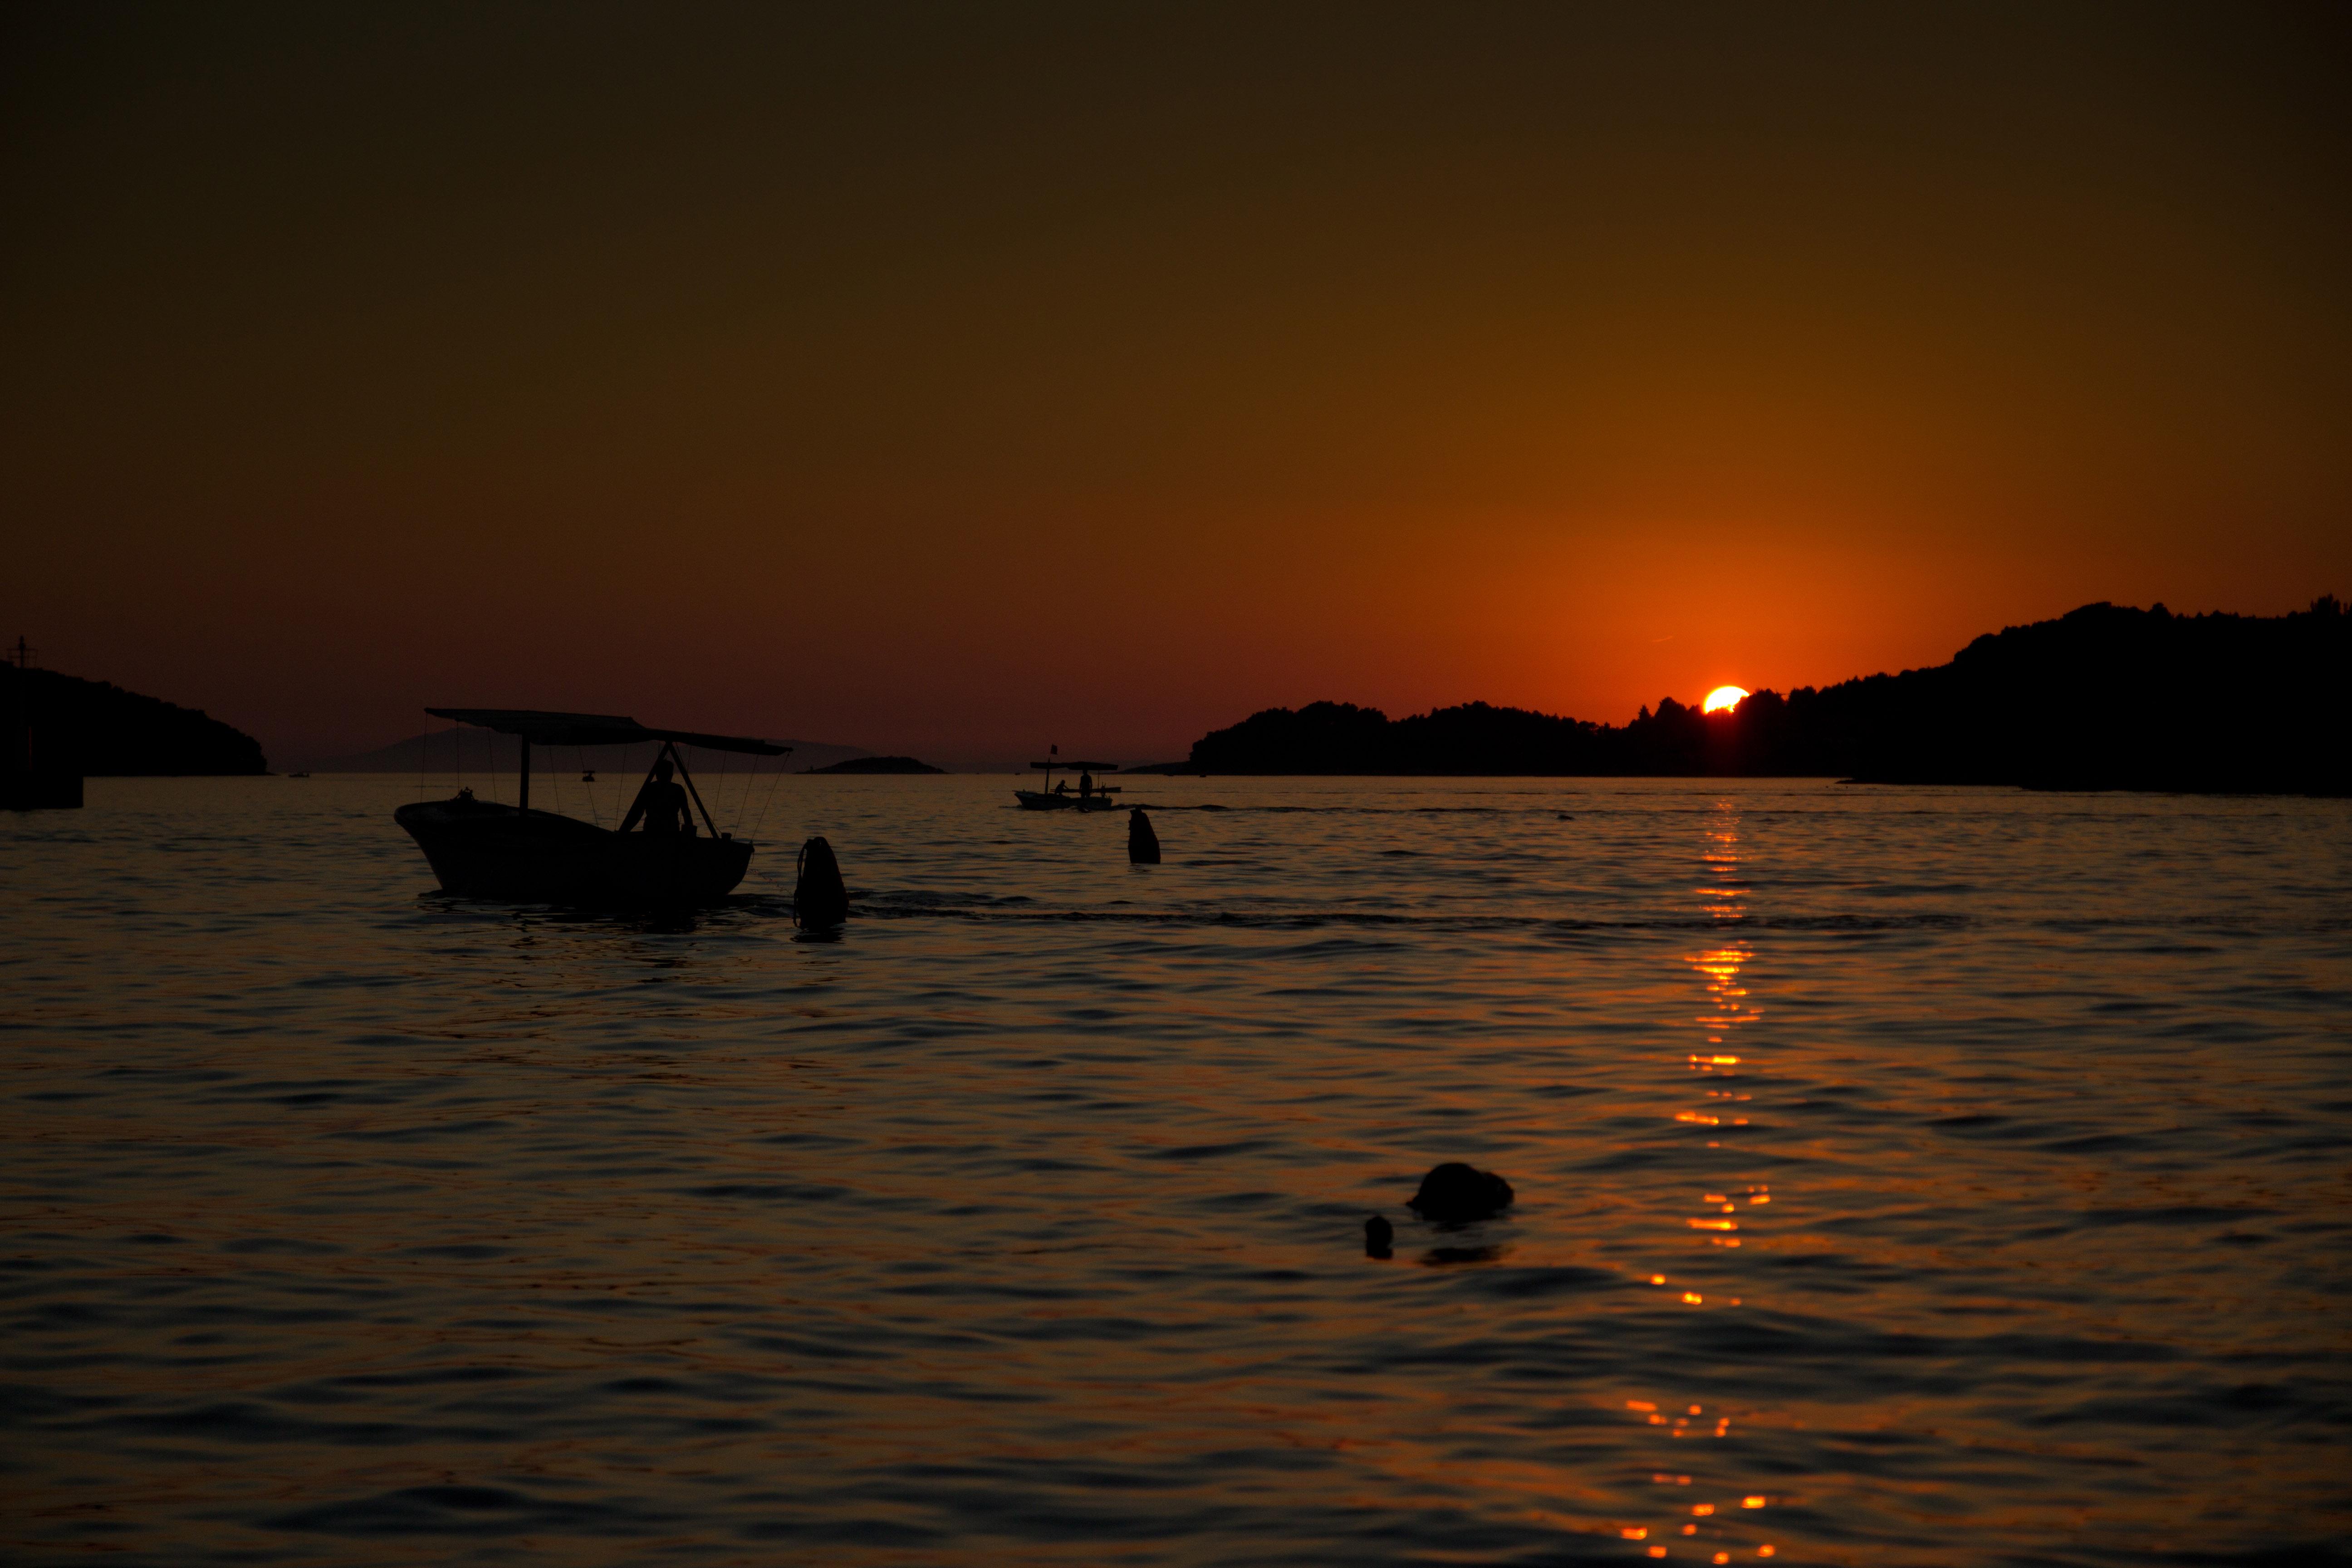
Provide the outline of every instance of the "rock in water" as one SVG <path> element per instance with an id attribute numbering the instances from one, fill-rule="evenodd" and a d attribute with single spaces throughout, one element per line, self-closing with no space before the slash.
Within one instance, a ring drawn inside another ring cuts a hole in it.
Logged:
<path id="1" fill-rule="evenodd" d="M 1515 1193 L 1507 1180 L 1492 1173 L 1477 1171 L 1466 1163 L 1448 1163 L 1434 1167 L 1423 1178 L 1409 1205 L 1427 1220 L 1455 1223 L 1488 1218 L 1514 1202 Z"/>
<path id="2" fill-rule="evenodd" d="M 825 837 L 817 837 L 808 839 L 800 851 L 793 904 L 794 923 L 804 931 L 829 930 L 840 926 L 845 919 L 848 904 L 845 885 L 835 854 Z"/>
<path id="3" fill-rule="evenodd" d="M 1367 1220 L 1364 1227 L 1366 1256 L 1377 1258 L 1387 1258 L 1391 1257 L 1394 1228 L 1384 1216 L 1375 1215 Z"/>
<path id="4" fill-rule="evenodd" d="M 1139 807 L 1131 808 L 1129 833 L 1129 854 L 1131 864 L 1159 864 L 1160 860 L 1160 847 L 1154 830 L 1145 812 Z"/>

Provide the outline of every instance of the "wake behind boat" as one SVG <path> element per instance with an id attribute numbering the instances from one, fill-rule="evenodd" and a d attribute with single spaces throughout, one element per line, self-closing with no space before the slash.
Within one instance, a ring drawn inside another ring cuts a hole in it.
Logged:
<path id="1" fill-rule="evenodd" d="M 446 892 L 503 900 L 597 906 L 698 905 L 720 900 L 742 880 L 756 845 L 719 831 L 677 748 L 681 744 L 757 756 L 783 756 L 792 749 L 761 740 L 653 728 L 625 717 L 521 710 L 427 708 L 429 714 L 519 737 L 520 762 L 517 805 L 481 801 L 466 789 L 451 799 L 403 805 L 394 816 L 419 845 Z M 531 747 L 625 745 L 648 742 L 660 743 L 631 811 L 617 831 L 529 806 Z"/>

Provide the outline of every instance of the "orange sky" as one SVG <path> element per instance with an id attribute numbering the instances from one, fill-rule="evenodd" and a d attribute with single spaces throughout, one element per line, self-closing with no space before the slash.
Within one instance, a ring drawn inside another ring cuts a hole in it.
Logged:
<path id="1" fill-rule="evenodd" d="M 12 9 L 0 68 L 1 303 L 10 351 L 0 358 L 0 631 L 28 634 L 51 665 L 205 708 L 257 734 L 283 765 L 413 733 L 425 701 L 574 707 L 995 763 L 1041 747 L 1160 757 L 1257 708 L 1332 696 L 1403 711 L 1478 698 L 1609 720 L 1725 682 L 1783 688 L 1943 659 L 1972 635 L 2099 599 L 2275 613 L 2352 586 L 2352 158 L 2340 103 L 2352 57 L 2340 8 L 1643 7 L 1614 20 L 1572 9 L 1071 6 L 374 9 Z"/>

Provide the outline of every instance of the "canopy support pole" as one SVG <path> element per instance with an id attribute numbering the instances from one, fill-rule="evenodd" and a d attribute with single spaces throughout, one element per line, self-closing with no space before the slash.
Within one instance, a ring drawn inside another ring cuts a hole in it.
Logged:
<path id="1" fill-rule="evenodd" d="M 696 805 L 700 811 L 707 829 L 713 840 L 720 837 L 686 765 L 674 742 L 664 742 L 665 752 L 673 760 L 677 771 Z"/>
<path id="2" fill-rule="evenodd" d="M 519 737 L 520 765 L 519 770 L 519 812 L 527 812 L 530 806 L 530 745 L 527 737 Z"/>

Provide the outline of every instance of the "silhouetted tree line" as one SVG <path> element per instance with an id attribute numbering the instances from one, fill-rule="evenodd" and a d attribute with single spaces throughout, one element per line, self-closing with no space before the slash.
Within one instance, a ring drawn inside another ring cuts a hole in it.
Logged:
<path id="1" fill-rule="evenodd" d="M 1475 702 L 1392 721 L 1378 710 L 1327 701 L 1265 710 L 1196 742 L 1185 771 L 1234 773 L 1589 774 L 1595 775 L 1827 775 L 1876 782 L 2012 784 L 2038 787 L 2352 794 L 2342 696 L 2352 682 L 2352 616 L 2330 595 L 2304 611 L 2275 617 L 2210 614 L 2189 616 L 2102 604 L 1977 638 L 1946 665 L 1780 693 L 1759 689 L 1731 711 L 1708 716 L 1669 697 L 1621 727 Z"/>
<path id="2" fill-rule="evenodd" d="M 255 739 L 204 713 L 116 687 L 43 669 L 0 666 L 0 721 L 30 723 L 32 762 L 36 766 L 90 775 L 254 774 L 267 772 L 263 750 Z"/>

